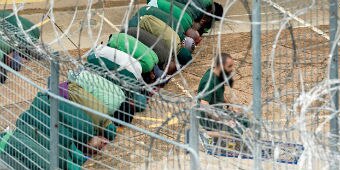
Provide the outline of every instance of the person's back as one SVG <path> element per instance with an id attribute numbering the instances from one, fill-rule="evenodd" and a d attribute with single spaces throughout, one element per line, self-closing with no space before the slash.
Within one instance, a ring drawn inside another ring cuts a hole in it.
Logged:
<path id="1" fill-rule="evenodd" d="M 115 69 L 123 70 L 121 69 L 125 69 L 128 71 L 132 74 L 133 74 L 133 78 L 135 78 L 139 80 L 141 79 L 142 67 L 138 60 L 137 60 L 130 55 L 122 51 L 106 46 L 102 45 L 98 45 L 96 49 L 88 56 L 87 60 L 89 63 L 94 62 L 97 60 L 102 60 L 105 64 L 105 60 L 101 58 L 104 58 L 108 60 L 109 60 L 111 64 L 117 64 L 119 67 Z M 106 63 L 106 67 L 110 67 L 107 65 Z M 107 68 L 110 70 L 112 69 Z"/>
<path id="2" fill-rule="evenodd" d="M 165 42 L 168 48 L 171 49 L 171 47 L 173 47 L 172 49 L 176 49 L 176 55 L 179 50 L 181 46 L 181 42 L 179 37 L 175 31 L 165 23 L 157 18 L 153 16 L 149 15 L 146 15 L 141 18 L 139 27 L 147 31 L 157 37 L 158 37 L 162 38 Z"/>
<path id="3" fill-rule="evenodd" d="M 80 75 L 75 75 L 74 72 L 70 71 L 68 76 L 70 81 L 76 83 L 89 93 L 91 94 L 107 107 L 109 113 L 113 113 L 119 108 L 121 104 L 125 99 L 125 95 L 124 93 L 119 86 L 100 76 L 96 74 L 92 73 L 88 71 L 83 71 L 78 74 Z"/>
<path id="4" fill-rule="evenodd" d="M 158 65 L 158 58 L 156 53 L 147 46 L 142 43 L 135 38 L 127 34 L 123 33 L 115 33 L 117 34 L 112 34 L 108 43 L 108 47 L 114 48 L 129 54 L 133 57 L 138 60 L 141 65 L 142 69 L 142 72 L 145 73 L 150 72 L 157 63 Z"/>
<path id="5" fill-rule="evenodd" d="M 159 60 L 158 65 L 161 69 L 164 69 L 165 68 L 167 63 L 170 56 L 170 50 L 166 45 L 164 41 L 164 40 L 159 37 L 155 36 L 147 31 L 140 29 L 136 27 L 131 27 L 125 32 L 128 34 L 134 37 L 144 44 L 150 48 L 156 53 Z"/>
<path id="6" fill-rule="evenodd" d="M 178 20 L 171 15 L 165 12 L 158 8 L 151 6 L 145 6 L 141 8 L 140 8 L 136 14 L 129 20 L 129 27 L 138 27 L 138 23 L 141 17 L 145 15 L 151 15 L 161 20 L 169 26 L 174 30 L 176 30 L 178 26 L 178 29 L 177 34 L 178 34 L 181 40 L 183 40 L 185 36 L 185 32 L 182 26 L 182 25 L 179 24 Z"/>
<path id="7" fill-rule="evenodd" d="M 170 14 L 175 18 L 182 24 L 179 24 L 183 27 L 184 31 L 185 31 L 191 27 L 193 22 L 193 21 L 189 14 L 185 11 L 182 14 L 183 10 L 182 9 L 173 4 L 166 0 L 153 0 L 148 3 L 148 6 L 153 6 L 160 9 L 165 12 Z"/>

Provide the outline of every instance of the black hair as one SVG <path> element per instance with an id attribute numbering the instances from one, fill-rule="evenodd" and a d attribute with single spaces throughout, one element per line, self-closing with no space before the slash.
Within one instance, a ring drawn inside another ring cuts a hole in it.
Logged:
<path id="1" fill-rule="evenodd" d="M 214 14 L 215 16 L 222 17 L 224 9 L 223 9 L 222 5 L 216 2 L 214 2 Z M 215 18 L 216 21 L 219 21 L 221 19 Z"/>

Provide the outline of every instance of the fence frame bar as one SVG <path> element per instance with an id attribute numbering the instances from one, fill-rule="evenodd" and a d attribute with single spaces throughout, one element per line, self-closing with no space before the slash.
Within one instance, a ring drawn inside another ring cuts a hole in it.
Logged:
<path id="1" fill-rule="evenodd" d="M 262 103 L 261 96 L 261 60 L 261 5 L 261 0 L 253 0 L 252 7 L 252 60 L 253 64 L 252 68 L 253 76 L 252 75 L 253 83 L 253 112 L 255 121 L 254 122 L 254 128 L 253 126 L 255 137 L 255 149 L 253 154 L 254 156 L 254 165 L 253 170 L 262 170 L 261 163 L 261 147 L 259 141 L 261 137 L 261 130 L 262 114 L 261 101 Z"/>
<path id="2" fill-rule="evenodd" d="M 58 109 L 59 103 L 58 99 L 57 99 L 52 96 L 50 96 L 50 169 L 52 170 L 59 169 L 59 165 L 58 161 L 59 159 L 59 155 L 58 150 L 59 146 L 58 124 L 59 120 Z M 50 69 L 51 67 L 51 74 L 49 86 L 50 92 L 58 96 L 59 92 L 58 86 L 59 84 L 59 65 L 58 61 L 53 60 L 52 59 Z"/>
<path id="3" fill-rule="evenodd" d="M 190 112 L 190 123 L 189 140 L 189 147 L 192 148 L 193 151 L 196 152 L 196 155 L 192 154 L 194 153 L 190 153 L 190 169 L 193 170 L 199 170 L 199 165 L 196 160 L 199 159 L 199 126 L 197 117 L 196 113 L 198 112 L 193 109 Z"/>
<path id="4" fill-rule="evenodd" d="M 330 66 L 329 79 L 338 79 L 338 44 L 336 40 L 336 37 L 338 25 L 337 21 L 338 19 L 338 1 L 336 0 L 329 0 L 329 17 L 330 45 L 330 55 L 331 59 Z M 338 148 L 337 148 L 339 140 L 339 130 L 338 113 L 331 118 L 330 123 L 330 138 L 329 138 L 331 154 L 334 155 L 334 158 L 337 158 L 338 153 Z M 335 112 L 339 111 L 339 92 L 337 89 L 333 95 L 332 93 L 332 102 L 334 105 Z M 333 159 L 334 160 L 330 162 L 329 170 L 338 170 L 339 168 L 339 164 L 338 159 Z"/>

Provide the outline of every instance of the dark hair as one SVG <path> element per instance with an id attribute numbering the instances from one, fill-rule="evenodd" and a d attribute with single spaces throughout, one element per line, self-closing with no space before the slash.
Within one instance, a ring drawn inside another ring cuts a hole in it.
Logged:
<path id="1" fill-rule="evenodd" d="M 229 57 L 229 59 L 232 59 L 231 55 L 227 53 L 221 53 L 221 54 L 216 56 L 215 62 L 215 66 L 219 67 L 221 65 L 225 64 L 225 63 Z"/>
<path id="2" fill-rule="evenodd" d="M 223 9 L 222 5 L 216 2 L 214 2 L 214 15 L 219 16 L 217 17 L 222 17 L 223 13 Z M 215 18 L 216 21 L 219 21 L 221 19 Z"/>

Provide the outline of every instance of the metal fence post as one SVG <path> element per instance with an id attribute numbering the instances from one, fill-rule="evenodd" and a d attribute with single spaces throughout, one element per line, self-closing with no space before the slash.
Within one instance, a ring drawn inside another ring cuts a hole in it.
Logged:
<path id="1" fill-rule="evenodd" d="M 58 110 L 58 100 L 52 97 L 50 97 L 50 169 L 53 170 L 58 169 L 58 158 L 59 160 L 58 145 L 59 140 L 58 133 L 58 123 L 59 119 Z M 55 94 L 58 94 L 59 92 L 58 86 L 59 82 L 59 65 L 58 61 L 51 60 L 51 74 L 49 86 L 50 91 Z"/>
<path id="2" fill-rule="evenodd" d="M 193 108 L 190 112 L 190 123 L 189 140 L 189 144 L 190 148 L 192 148 L 197 154 L 198 156 L 199 150 L 199 126 L 196 113 L 197 113 Z M 198 159 L 191 153 L 190 154 L 190 164 L 191 170 L 197 170 L 199 169 L 199 165 L 197 161 L 194 159 Z"/>
<path id="3" fill-rule="evenodd" d="M 261 105 L 261 49 L 261 13 L 260 15 L 261 9 L 261 1 L 259 0 L 253 0 L 252 15 L 252 59 L 253 65 L 252 69 L 253 75 L 253 112 L 255 120 L 254 124 L 254 128 L 256 141 L 255 142 L 254 160 L 255 161 L 254 168 L 255 170 L 259 170 L 262 169 L 261 164 L 261 147 L 259 143 L 259 142 L 261 135 L 262 110 Z"/>
<path id="4" fill-rule="evenodd" d="M 330 7 L 329 11 L 330 17 L 329 21 L 330 33 L 330 51 L 331 59 L 329 77 L 331 79 L 338 79 L 338 45 L 336 41 L 336 36 L 338 25 L 337 21 L 338 17 L 338 4 L 337 0 L 330 0 L 329 3 Z M 339 136 L 339 132 L 338 115 L 335 115 L 330 121 L 330 133 L 331 135 L 329 139 L 331 152 L 334 157 L 335 158 L 337 158 L 338 153 L 338 149 L 337 147 L 339 139 L 338 136 Z M 339 109 L 339 94 L 338 90 L 337 90 L 332 97 L 332 99 L 334 106 L 334 108 L 337 112 Z M 338 170 L 339 168 L 339 164 L 338 159 L 334 159 L 333 160 L 330 164 L 330 170 Z"/>

